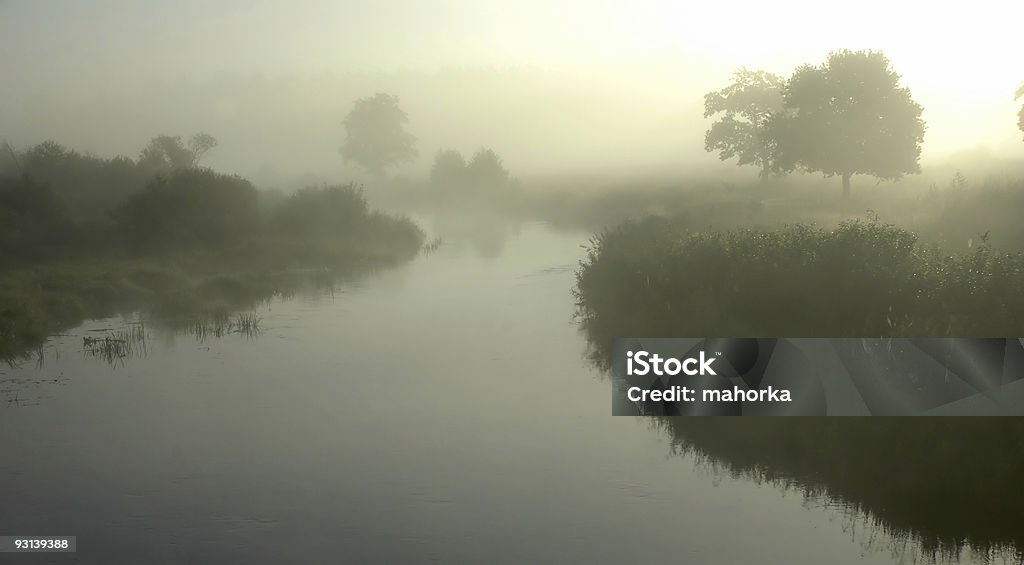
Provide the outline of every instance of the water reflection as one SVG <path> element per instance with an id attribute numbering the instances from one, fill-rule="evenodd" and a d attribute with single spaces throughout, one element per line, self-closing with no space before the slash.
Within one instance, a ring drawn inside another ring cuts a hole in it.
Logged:
<path id="1" fill-rule="evenodd" d="M 147 353 L 146 342 L 146 328 L 142 322 L 128 324 L 125 328 L 107 334 L 100 337 L 88 336 L 83 337 L 83 350 L 86 354 L 103 360 L 112 365 L 119 364 L 123 367 L 125 359 L 139 357 L 145 357 Z"/>
<path id="2" fill-rule="evenodd" d="M 809 502 L 843 505 L 851 522 L 862 516 L 864 526 L 858 535 L 867 544 L 888 549 L 902 558 L 911 544 L 915 549 L 909 553 L 926 560 L 956 562 L 967 558 L 984 562 L 1007 560 L 1024 564 L 1024 418 L 892 418 L 880 417 L 848 418 L 656 417 L 652 427 L 670 437 L 673 453 L 695 459 L 715 472 L 801 493 Z M 585 357 L 607 376 L 612 354 L 582 325 L 589 342 Z"/>
<path id="3" fill-rule="evenodd" d="M 508 238 L 515 236 L 521 228 L 520 223 L 499 211 L 468 208 L 465 209 L 435 210 L 429 214 L 429 226 L 444 242 L 459 245 L 465 244 L 472 248 L 478 257 L 485 259 L 496 259 L 502 255 Z"/>
<path id="4" fill-rule="evenodd" d="M 722 473 L 714 481 L 694 470 L 690 457 L 665 457 L 666 443 L 644 427 L 657 421 L 609 417 L 607 387 L 579 357 L 583 341 L 571 322 L 573 268 L 587 234 L 563 235 L 533 223 L 507 240 L 500 260 L 481 258 L 471 247 L 445 244 L 407 266 L 335 291 L 310 289 L 226 313 L 237 327 L 239 314 L 256 313 L 259 331 L 253 339 L 240 332 L 185 332 L 189 320 L 177 316 L 166 328 L 157 317 L 92 321 L 48 342 L 41 371 L 27 358 L 23 370 L 0 369 L 0 379 L 53 380 L 66 370 L 69 383 L 32 385 L 47 393 L 41 405 L 25 410 L 0 408 L 0 483 L 6 488 L 0 531 L 63 531 L 80 536 L 79 562 L 88 563 L 486 562 L 491 563 L 554 562 L 623 563 L 634 561 L 704 563 L 891 564 L 887 543 L 897 538 L 852 518 L 866 516 L 843 502 L 826 508 L 820 497 L 802 500 L 779 489 Z M 103 338 L 144 320 L 147 358 L 129 357 L 113 366 L 82 352 L 83 337 Z"/>

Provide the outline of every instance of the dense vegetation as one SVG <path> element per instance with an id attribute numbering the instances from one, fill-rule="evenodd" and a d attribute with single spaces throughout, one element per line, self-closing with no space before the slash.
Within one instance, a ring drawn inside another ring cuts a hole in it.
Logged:
<path id="1" fill-rule="evenodd" d="M 954 253 L 920 239 L 911 231 L 872 219 L 842 221 L 830 228 L 804 224 L 716 231 L 686 217 L 649 217 L 622 223 L 595 236 L 577 275 L 578 313 L 598 367 L 609 367 L 611 340 L 624 336 L 748 337 L 1014 336 L 1024 334 L 1024 253 L 1012 249 L 1020 240 L 1004 237 L 1010 244 L 997 249 L 983 233 Z M 913 540 L 929 557 L 954 557 L 966 548 L 989 557 L 995 551 L 1024 552 L 1024 539 L 1018 526 L 1024 518 L 1019 478 L 1024 472 L 1024 422 L 1017 418 L 876 418 L 762 419 L 678 417 L 656 420 L 679 452 L 690 454 L 719 471 L 796 490 L 809 497 L 842 504 L 855 516 L 863 515 L 897 541 Z M 973 192 L 961 185 L 947 191 L 945 204 L 920 224 L 958 229 L 975 214 L 986 217 L 1002 235 L 1014 234 L 1013 210 L 1020 210 L 1021 190 L 996 188 Z"/>
<path id="2" fill-rule="evenodd" d="M 1018 314 L 1024 306 L 1024 254 L 997 251 L 982 239 L 966 254 L 950 255 L 918 242 L 915 233 L 873 221 L 848 221 L 831 230 L 807 225 L 794 225 L 772 230 L 741 229 L 723 232 L 693 232 L 665 217 L 625 223 L 596 237 L 578 276 L 577 296 L 584 324 L 596 341 L 607 342 L 624 335 L 677 336 L 853 337 L 907 335 L 918 336 L 993 336 L 1018 335 L 1024 327 Z"/>
<path id="3" fill-rule="evenodd" d="M 12 158 L 9 169 L 0 172 L 0 358 L 15 355 L 37 345 L 49 334 L 83 319 L 128 310 L 142 310 L 164 316 L 188 316 L 208 309 L 233 309 L 293 288 L 303 280 L 295 275 L 301 268 L 332 279 L 409 258 L 421 248 L 424 233 L 411 221 L 370 210 L 361 189 L 353 185 L 310 187 L 276 200 L 266 197 L 246 179 L 197 166 L 199 158 L 217 142 L 199 133 L 187 147 L 178 137 L 159 136 L 147 145 L 139 159 L 87 157 L 48 141 Z"/>

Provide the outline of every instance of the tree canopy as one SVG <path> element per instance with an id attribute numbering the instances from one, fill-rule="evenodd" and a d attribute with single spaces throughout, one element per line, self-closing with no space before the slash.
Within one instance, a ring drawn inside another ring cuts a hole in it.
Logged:
<path id="1" fill-rule="evenodd" d="M 357 100 L 353 108 L 342 122 L 347 136 L 340 151 L 346 162 L 352 161 L 372 174 L 380 176 L 387 169 L 398 164 L 413 160 L 418 154 L 416 147 L 416 138 L 405 129 L 409 119 L 405 112 L 400 108 L 398 96 L 381 93 Z"/>
<path id="2" fill-rule="evenodd" d="M 448 190 L 461 190 L 465 189 L 480 190 L 487 190 L 512 186 L 515 182 L 510 173 L 504 166 L 502 159 L 494 150 L 486 147 L 481 147 L 468 162 L 459 151 L 448 149 L 442 150 L 437 153 L 430 173 L 431 183 L 436 187 Z"/>
<path id="3" fill-rule="evenodd" d="M 485 187 L 501 187 L 508 183 L 510 175 L 508 170 L 504 166 L 501 158 L 490 148 L 483 147 L 474 154 L 466 168 L 466 172 L 469 182 L 474 185 Z"/>
<path id="4" fill-rule="evenodd" d="M 706 94 L 704 98 L 705 118 L 720 114 L 721 118 L 712 125 L 705 135 L 705 149 L 710 152 L 717 151 L 721 160 L 737 158 L 737 165 L 753 164 L 761 168 L 761 175 L 764 179 L 771 171 L 772 144 L 765 128 L 772 114 L 781 110 L 783 103 L 782 89 L 784 85 L 784 78 L 774 74 L 742 68 L 735 72 L 732 83 L 723 89 Z"/>
<path id="5" fill-rule="evenodd" d="M 891 69 L 888 59 L 881 52 L 844 50 L 831 53 L 825 63 L 819 66 L 806 65 L 798 68 L 783 89 L 784 109 L 769 120 L 768 132 L 774 143 L 773 167 L 777 172 L 798 169 L 842 176 L 844 197 L 849 195 L 852 174 L 867 174 L 883 179 L 897 179 L 906 174 L 920 172 L 919 160 L 925 128 L 921 106 L 912 99 L 909 89 L 900 86 L 900 76 Z"/>
<path id="6" fill-rule="evenodd" d="M 210 150 L 218 145 L 217 140 L 211 135 L 205 132 L 198 132 L 191 137 L 186 145 L 179 136 L 159 135 L 151 139 L 140 155 L 139 164 L 148 170 L 165 172 L 178 169 L 185 169 L 197 166 L 202 157 Z"/>
<path id="7" fill-rule="evenodd" d="M 201 168 L 184 168 L 153 177 L 142 191 L 135 193 L 113 211 L 113 215 L 123 232 L 129 235 L 133 244 L 143 249 L 164 248 L 177 248 L 193 246 L 210 247 L 238 241 L 251 234 L 259 227 L 258 193 L 250 182 L 236 175 L 227 175 Z"/>
<path id="8" fill-rule="evenodd" d="M 436 155 L 430 173 L 430 179 L 433 186 L 448 188 L 455 188 L 465 184 L 467 162 L 463 156 L 459 151 L 451 149 L 442 149 Z"/>
<path id="9" fill-rule="evenodd" d="M 1024 106 L 1023 104 L 1018 114 L 1018 126 L 1021 131 L 1024 132 Z M 1015 101 L 1023 97 L 1024 97 L 1024 84 L 1023 82 L 1016 92 L 1015 97 Z"/>

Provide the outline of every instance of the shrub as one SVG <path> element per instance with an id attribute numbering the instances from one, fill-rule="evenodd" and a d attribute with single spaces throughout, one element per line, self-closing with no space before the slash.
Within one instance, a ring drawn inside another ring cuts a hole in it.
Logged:
<path id="1" fill-rule="evenodd" d="M 278 208 L 274 220 L 274 224 L 279 232 L 290 237 L 313 238 L 336 238 L 352 235 L 361 227 L 367 215 L 368 209 L 367 202 L 361 188 L 353 184 L 304 188 L 284 200 Z"/>
<path id="2" fill-rule="evenodd" d="M 0 179 L 0 264 L 24 261 L 50 255 L 61 251 L 61 247 L 74 239 L 75 228 L 68 216 L 67 209 L 60 200 L 47 185 L 36 182 L 26 176 L 20 179 L 8 178 Z"/>
<path id="3" fill-rule="evenodd" d="M 115 211 L 114 215 L 125 237 L 143 249 L 166 248 L 178 248 L 188 246 L 210 247 L 236 242 L 255 233 L 259 226 L 258 194 L 255 188 L 242 177 L 220 174 L 208 169 L 181 169 L 154 178 L 143 191 L 134 195 Z"/>

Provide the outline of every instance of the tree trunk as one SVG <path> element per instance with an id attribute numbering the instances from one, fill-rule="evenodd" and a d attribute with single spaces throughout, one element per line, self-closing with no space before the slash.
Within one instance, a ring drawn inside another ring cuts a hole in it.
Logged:
<path id="1" fill-rule="evenodd" d="M 842 195 L 844 200 L 849 199 L 851 190 L 851 179 L 852 173 L 843 173 L 842 178 Z"/>

